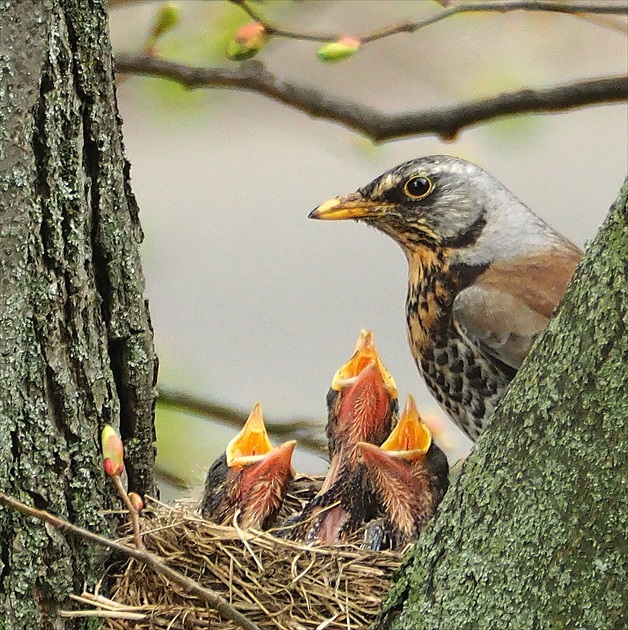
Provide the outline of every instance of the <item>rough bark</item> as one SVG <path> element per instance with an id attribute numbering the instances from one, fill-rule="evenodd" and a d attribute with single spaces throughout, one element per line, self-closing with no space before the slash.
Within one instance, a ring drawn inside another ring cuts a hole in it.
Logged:
<path id="1" fill-rule="evenodd" d="M 129 487 L 140 492 L 153 491 L 154 437 L 153 414 L 156 362 L 139 254 L 141 236 L 137 206 L 130 189 L 116 104 L 105 0 L 86 3 L 75 0 L 9 0 L 0 5 L 0 277 L 0 489 L 24 501 L 60 515 L 77 524 L 102 532 L 108 527 L 99 510 L 114 505 L 111 488 L 103 474 L 100 459 L 99 432 L 105 422 L 118 426 L 127 445 Z M 70 593 L 102 576 L 105 559 L 102 552 L 5 509 L 0 511 L 0 628 L 70 628 L 75 623 L 57 618 L 56 607 Z"/>
<path id="2" fill-rule="evenodd" d="M 628 283 L 628 179 L 619 197 L 581 264 L 557 314 L 525 362 L 467 463 L 457 483 L 450 489 L 435 520 L 410 553 L 386 603 L 378 627 L 395 629 L 570 628 L 628 628 Z"/>

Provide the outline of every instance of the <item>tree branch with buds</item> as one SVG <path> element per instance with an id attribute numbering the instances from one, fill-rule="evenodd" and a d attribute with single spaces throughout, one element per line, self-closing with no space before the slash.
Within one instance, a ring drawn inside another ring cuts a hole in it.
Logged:
<path id="1" fill-rule="evenodd" d="M 214 67 L 195 67 L 164 59 L 155 54 L 155 46 L 160 37 L 177 26 L 180 18 L 176 5 L 164 4 L 157 13 L 141 54 L 117 56 L 116 69 L 121 73 L 156 77 L 177 82 L 188 88 L 230 89 L 255 92 L 315 117 L 339 123 L 377 142 L 418 135 L 434 134 L 451 141 L 462 129 L 505 116 L 563 111 L 579 107 L 612 103 L 628 99 L 628 79 L 624 76 L 597 78 L 544 88 L 527 88 L 453 106 L 396 113 L 383 112 L 359 103 L 332 96 L 321 90 L 287 81 L 266 69 L 261 63 L 249 61 L 234 69 Z M 316 56 L 323 62 L 339 62 L 357 54 L 364 45 L 401 33 L 412 33 L 456 15 L 471 13 L 526 11 L 555 12 L 583 17 L 628 14 L 628 4 L 624 2 L 593 1 L 568 3 L 551 0 L 494 0 L 487 2 L 437 2 L 445 7 L 440 12 L 417 21 L 388 26 L 360 35 L 344 35 L 300 32 L 287 30 L 266 19 L 245 0 L 230 0 L 254 20 L 238 29 L 227 48 L 226 56 L 235 61 L 245 61 L 258 54 L 272 38 L 284 38 L 323 43 Z"/>
<path id="2" fill-rule="evenodd" d="M 101 434 L 101 444 L 103 459 L 103 467 L 105 472 L 112 480 L 120 497 L 128 510 L 131 520 L 135 546 L 139 549 L 145 549 L 142 539 L 139 519 L 139 515 L 143 508 L 143 499 L 135 492 L 127 493 L 121 477 L 124 472 L 124 448 L 122 440 L 116 431 L 112 426 L 107 424 L 104 427 Z"/>
<path id="3" fill-rule="evenodd" d="M 460 1 L 454 4 L 453 2 L 434 0 L 445 7 L 441 12 L 423 19 L 384 27 L 356 37 L 361 43 L 365 44 L 402 33 L 413 33 L 426 27 L 458 15 L 470 13 L 503 13 L 519 11 L 551 12 L 579 16 L 583 14 L 610 15 L 628 15 L 628 5 L 620 0 L 569 2 L 550 0 L 492 0 L 481 2 Z M 229 0 L 234 4 L 243 9 L 255 22 L 263 27 L 269 36 L 306 41 L 323 42 L 336 42 L 339 38 L 338 34 L 320 33 L 310 33 L 287 30 L 265 19 L 244 0 Z"/>
<path id="4" fill-rule="evenodd" d="M 558 112 L 580 107 L 624 101 L 628 99 L 628 77 L 620 76 L 580 81 L 546 88 L 528 88 L 487 98 L 440 108 L 422 109 L 399 113 L 386 113 L 365 105 L 335 97 L 308 86 L 287 82 L 269 71 L 259 61 L 248 61 L 235 69 L 194 67 L 146 55 L 120 55 L 116 62 L 117 71 L 172 80 L 190 88 L 233 89 L 258 93 L 315 117 L 336 122 L 361 133 L 376 142 L 418 135 L 434 134 L 451 141 L 462 129 L 509 115 Z"/>

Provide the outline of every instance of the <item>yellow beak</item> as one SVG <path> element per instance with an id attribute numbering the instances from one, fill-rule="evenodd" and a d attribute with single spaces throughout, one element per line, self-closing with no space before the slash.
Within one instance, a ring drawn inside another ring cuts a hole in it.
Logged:
<path id="1" fill-rule="evenodd" d="M 391 456 L 399 457 L 405 459 L 414 459 L 419 456 L 424 454 L 429 450 L 432 440 L 432 436 L 430 430 L 421 420 L 415 401 L 411 394 L 408 394 L 405 406 L 402 414 L 400 420 L 387 439 L 381 446 L 382 450 L 387 452 Z"/>
<path id="2" fill-rule="evenodd" d="M 374 218 L 380 216 L 384 212 L 386 205 L 379 202 L 374 202 L 364 198 L 360 193 L 356 192 L 345 196 L 331 199 L 319 206 L 310 213 L 308 218 L 324 220 L 342 220 L 366 218 Z"/>
<path id="3" fill-rule="evenodd" d="M 397 398 L 398 393 L 394 380 L 390 375 L 382 363 L 374 343 L 374 337 L 372 332 L 363 329 L 360 333 L 353 355 L 350 360 L 337 371 L 332 380 L 331 388 L 337 391 L 341 391 L 345 387 L 353 383 L 362 372 L 366 368 L 374 363 L 388 392 L 392 398 Z"/>
<path id="4" fill-rule="evenodd" d="M 226 449 L 226 460 L 229 467 L 236 465 L 245 465 L 258 461 L 272 450 L 272 445 L 269 439 L 264 422 L 260 403 L 257 403 L 254 407 L 241 432 L 230 441 Z"/>

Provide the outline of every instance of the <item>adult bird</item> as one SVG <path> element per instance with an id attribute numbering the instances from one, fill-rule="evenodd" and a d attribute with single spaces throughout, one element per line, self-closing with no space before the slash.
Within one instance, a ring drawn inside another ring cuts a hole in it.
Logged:
<path id="1" fill-rule="evenodd" d="M 263 418 L 261 406 L 258 402 L 254 407 L 241 432 L 229 442 L 225 452 L 214 461 L 207 474 L 203 499 L 201 503 L 201 512 L 204 517 L 219 524 L 231 524 L 235 516 L 237 524 L 244 528 L 265 529 L 272 525 L 294 476 L 290 460 L 297 441 L 292 440 L 274 448 L 269 440 Z"/>
<path id="2" fill-rule="evenodd" d="M 355 219 L 367 223 L 392 237 L 403 249 L 409 265 L 409 279 L 406 303 L 406 316 L 409 345 L 417 366 L 433 395 L 458 425 L 473 439 L 477 439 L 536 338 L 544 328 L 561 298 L 582 254 L 581 250 L 549 226 L 486 171 L 462 159 L 446 156 L 430 156 L 408 161 L 388 171 L 354 193 L 328 201 L 311 212 L 310 218 L 329 220 Z"/>
<path id="3" fill-rule="evenodd" d="M 365 469 L 369 487 L 374 494 L 378 505 L 378 516 L 365 526 L 365 548 L 378 549 L 387 546 L 396 549 L 402 548 L 417 537 L 433 515 L 449 485 L 449 467 L 443 451 L 433 442 L 429 428 L 422 422 L 413 397 L 408 395 L 404 410 L 398 423 L 384 443 L 380 446 L 364 442 L 358 443 L 357 447 L 360 460 Z"/>

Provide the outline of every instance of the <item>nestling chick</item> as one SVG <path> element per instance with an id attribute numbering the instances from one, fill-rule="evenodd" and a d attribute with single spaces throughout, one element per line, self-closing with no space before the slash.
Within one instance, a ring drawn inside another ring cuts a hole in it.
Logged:
<path id="1" fill-rule="evenodd" d="M 294 475 L 291 465 L 291 459 L 296 443 L 293 439 L 273 449 L 270 442 L 263 419 L 261 407 L 258 402 L 253 409 L 242 431 L 229 443 L 225 452 L 213 463 L 208 472 L 201 507 L 202 516 L 219 524 L 231 524 L 236 513 L 239 526 L 246 528 L 265 529 L 271 525 L 280 508 Z"/>
<path id="2" fill-rule="evenodd" d="M 390 431 L 398 410 L 397 389 L 394 381 L 382 363 L 378 352 L 375 346 L 373 332 L 361 330 L 352 358 L 338 370 L 334 376 L 327 396 L 328 422 L 326 428 L 330 458 L 333 458 L 343 447 L 353 447 L 359 440 L 380 444 L 385 440 Z"/>
<path id="3" fill-rule="evenodd" d="M 330 465 L 320 492 L 304 509 L 299 516 L 290 520 L 291 532 L 286 535 L 308 541 L 318 540 L 328 544 L 345 537 L 358 529 L 373 514 L 374 507 L 372 494 L 364 485 L 363 470 L 358 466 L 356 445 L 362 441 L 380 444 L 385 440 L 397 419 L 398 402 L 396 385 L 381 362 L 371 332 L 362 330 L 351 359 L 335 373 L 327 398 L 328 406 L 327 432 L 330 456 Z"/>
<path id="4" fill-rule="evenodd" d="M 388 438 L 380 447 L 364 442 L 358 444 L 359 457 L 366 470 L 366 476 L 378 503 L 378 520 L 374 521 L 381 530 L 376 543 L 371 532 L 369 547 L 378 549 L 385 545 L 397 549 L 402 548 L 417 537 L 434 513 L 448 486 L 448 464 L 444 454 L 432 440 L 431 433 L 426 425 L 422 423 L 413 397 L 408 395 L 405 407 L 399 422 Z"/>

